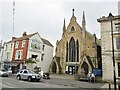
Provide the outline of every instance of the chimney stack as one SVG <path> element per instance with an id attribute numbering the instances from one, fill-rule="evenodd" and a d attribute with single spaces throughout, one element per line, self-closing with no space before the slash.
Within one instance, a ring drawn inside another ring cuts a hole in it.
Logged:
<path id="1" fill-rule="evenodd" d="M 23 32 L 23 36 L 26 36 L 27 35 L 26 32 Z"/>
<path id="2" fill-rule="evenodd" d="M 12 37 L 12 40 L 16 39 L 16 37 Z"/>

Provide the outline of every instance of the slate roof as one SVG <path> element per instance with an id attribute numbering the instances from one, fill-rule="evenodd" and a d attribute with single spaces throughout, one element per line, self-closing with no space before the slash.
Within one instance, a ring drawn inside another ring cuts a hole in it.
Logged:
<path id="1" fill-rule="evenodd" d="M 19 38 L 15 37 L 13 38 L 16 38 L 5 43 L 9 43 L 15 41 L 27 39 L 31 37 L 36 34 L 38 33 L 32 33 L 34 34 L 25 35 L 27 36 L 17 37 Z"/>
<path id="2" fill-rule="evenodd" d="M 25 35 L 27 36 L 17 37 L 19 38 L 15 37 L 14 38 L 14 39 L 7 42 L 5 43 L 8 43 L 20 40 L 28 39 L 32 37 L 33 36 L 39 32 L 36 32 L 36 33 Z M 53 45 L 47 40 L 43 38 L 41 38 L 44 44 L 48 45 L 53 47 Z"/>
<path id="3" fill-rule="evenodd" d="M 53 45 L 47 40 L 43 38 L 41 38 L 44 44 L 48 45 L 53 47 Z"/>
<path id="4" fill-rule="evenodd" d="M 96 44 L 100 46 L 101 46 L 101 40 L 96 37 Z M 94 37 L 90 32 L 86 31 L 86 32 L 91 39 L 95 38 Z"/>

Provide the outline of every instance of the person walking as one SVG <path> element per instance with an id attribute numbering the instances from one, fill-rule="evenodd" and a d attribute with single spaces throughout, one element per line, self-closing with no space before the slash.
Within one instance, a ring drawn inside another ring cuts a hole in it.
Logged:
<path id="1" fill-rule="evenodd" d="M 88 75 L 87 76 L 88 78 L 88 82 L 91 82 L 91 72 L 89 71 Z"/>
<path id="2" fill-rule="evenodd" d="M 95 76 L 93 72 L 91 75 L 91 82 L 93 82 L 94 84 L 95 80 Z"/>

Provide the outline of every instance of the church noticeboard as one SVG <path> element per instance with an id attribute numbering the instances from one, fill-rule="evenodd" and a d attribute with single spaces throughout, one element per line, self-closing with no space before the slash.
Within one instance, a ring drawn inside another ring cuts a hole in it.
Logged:
<path id="1" fill-rule="evenodd" d="M 93 71 L 94 75 L 97 76 L 102 76 L 102 69 L 94 68 Z"/>

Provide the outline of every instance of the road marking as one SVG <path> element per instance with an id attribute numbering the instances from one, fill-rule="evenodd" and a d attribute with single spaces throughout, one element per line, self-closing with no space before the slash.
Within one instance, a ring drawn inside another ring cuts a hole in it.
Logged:
<path id="1" fill-rule="evenodd" d="M 51 86 L 49 84 L 45 86 Z"/>
<path id="2" fill-rule="evenodd" d="M 7 82 L 3 82 L 6 83 L 8 85 L 9 85 L 15 88 L 15 86 Z"/>
<path id="3" fill-rule="evenodd" d="M 4 77 L 5 78 L 2 77 L 2 79 L 11 79 L 7 77 L 6 78 Z"/>
<path id="4" fill-rule="evenodd" d="M 17 81 L 20 82 L 29 83 L 30 85 L 30 82 L 22 81 Z"/>
<path id="5" fill-rule="evenodd" d="M 21 82 L 32 84 L 39 84 L 41 83 L 36 83 L 24 81 L 18 81 Z"/>
<path id="6" fill-rule="evenodd" d="M 8 88 L 14 88 L 14 87 L 3 85 L 5 84 L 0 83 L 1 86 Z"/>
<path id="7" fill-rule="evenodd" d="M 107 83 L 100 88 L 109 88 L 109 84 Z"/>

